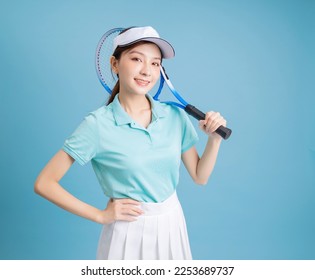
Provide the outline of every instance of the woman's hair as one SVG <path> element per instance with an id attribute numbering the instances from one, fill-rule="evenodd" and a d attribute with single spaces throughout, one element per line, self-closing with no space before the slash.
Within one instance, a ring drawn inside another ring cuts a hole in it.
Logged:
<path id="1" fill-rule="evenodd" d="M 144 41 L 140 41 L 133 44 L 121 47 L 119 46 L 116 48 L 112 56 L 114 56 L 116 60 L 119 60 L 123 52 L 133 48 L 139 45 L 141 45 L 147 43 L 152 43 L 150 42 Z M 117 73 L 117 75 L 118 79 L 116 83 L 108 100 L 106 105 L 108 105 L 113 101 L 115 97 L 119 92 L 120 89 L 119 84 L 119 77 Z M 126 31 L 131 28 L 126 28 L 128 29 L 123 30 L 120 34 Z"/>
<path id="2" fill-rule="evenodd" d="M 120 47 L 118 46 L 115 50 L 113 54 L 116 60 L 119 60 L 121 56 L 122 53 L 127 50 L 133 47 L 135 44 L 134 45 L 130 45 L 122 47 Z M 119 92 L 120 89 L 119 84 L 119 77 L 117 73 L 117 75 L 118 79 L 116 83 L 108 100 L 106 105 L 108 105 L 113 101 L 115 97 Z"/>

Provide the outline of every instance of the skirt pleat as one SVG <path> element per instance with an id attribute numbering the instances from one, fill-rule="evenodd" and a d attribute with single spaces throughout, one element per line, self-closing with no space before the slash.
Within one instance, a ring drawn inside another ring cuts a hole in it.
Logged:
<path id="1" fill-rule="evenodd" d="M 124 254 L 126 241 L 128 229 L 129 227 L 129 223 L 121 223 L 120 221 L 116 221 L 114 226 L 113 228 L 112 237 L 111 239 L 110 246 L 108 246 L 109 250 L 108 255 L 108 259 L 124 259 Z"/>
<path id="2" fill-rule="evenodd" d="M 102 229 L 101 236 L 100 236 L 98 248 L 97 253 L 97 259 L 108 259 L 109 255 L 109 244 L 111 244 L 111 242 L 114 226 L 115 228 L 115 223 L 110 223 L 112 224 L 105 224 Z"/>
<path id="3" fill-rule="evenodd" d="M 177 215 L 176 210 L 174 212 L 173 210 L 170 216 L 170 251 L 171 259 L 178 260 L 182 260 L 183 258 L 183 253 L 184 249 L 182 248 L 181 241 L 180 230 L 178 222 L 176 219 Z"/>
<path id="4" fill-rule="evenodd" d="M 158 259 L 157 250 L 157 217 L 155 216 L 148 216 L 144 218 L 144 225 L 142 237 L 142 255 L 141 259 L 148 260 L 154 260 Z"/>
<path id="5" fill-rule="evenodd" d="M 169 247 L 170 249 L 169 238 L 169 217 L 166 215 L 159 215 L 157 218 L 158 222 L 157 233 L 158 238 L 157 243 L 157 247 L 158 259 L 161 260 L 166 260 L 171 259 L 170 252 Z"/>
<path id="6" fill-rule="evenodd" d="M 185 219 L 182 219 L 179 223 L 180 228 L 181 242 L 183 250 L 183 259 L 192 259 L 191 251 L 190 250 L 190 246 L 186 246 L 186 244 L 189 244 L 189 242 L 187 230 Z M 182 209 L 179 209 L 177 210 L 182 212 Z"/>
<path id="7" fill-rule="evenodd" d="M 144 224 L 144 220 L 141 216 L 141 218 L 139 218 L 137 222 L 130 222 L 129 225 L 126 239 L 125 250 L 123 259 L 130 260 L 137 260 L 141 258 L 142 250 L 142 235 L 138 233 L 144 232 L 143 231 Z"/>
<path id="8" fill-rule="evenodd" d="M 159 203 L 141 203 L 141 207 L 144 212 L 137 220 L 132 222 L 122 221 L 117 221 L 108 225 L 104 225 L 99 242 L 97 254 L 97 259 L 120 260 L 177 260 L 192 259 L 188 235 L 184 215 L 176 193 L 163 202 Z"/>

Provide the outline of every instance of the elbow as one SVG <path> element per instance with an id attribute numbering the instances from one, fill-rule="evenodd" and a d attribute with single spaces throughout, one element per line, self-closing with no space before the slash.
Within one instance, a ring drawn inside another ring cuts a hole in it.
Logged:
<path id="1" fill-rule="evenodd" d="M 40 175 L 36 180 L 34 184 L 34 192 L 37 194 L 42 196 L 43 195 L 44 185 L 45 185 L 44 181 L 41 177 Z"/>
<path id="2" fill-rule="evenodd" d="M 40 194 L 40 191 L 41 187 L 39 179 L 37 178 L 34 184 L 34 191 L 36 194 Z"/>
<path id="3" fill-rule="evenodd" d="M 34 192 L 39 195 L 46 198 L 49 194 L 51 189 L 56 181 L 53 179 L 47 176 L 43 175 L 39 175 L 34 184 Z"/>

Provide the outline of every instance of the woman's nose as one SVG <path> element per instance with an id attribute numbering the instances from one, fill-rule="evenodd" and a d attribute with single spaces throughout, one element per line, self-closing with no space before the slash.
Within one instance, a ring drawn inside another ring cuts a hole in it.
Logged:
<path id="1" fill-rule="evenodd" d="M 151 71 L 150 66 L 148 63 L 143 63 L 143 66 L 140 73 L 145 76 L 149 76 L 151 75 Z"/>

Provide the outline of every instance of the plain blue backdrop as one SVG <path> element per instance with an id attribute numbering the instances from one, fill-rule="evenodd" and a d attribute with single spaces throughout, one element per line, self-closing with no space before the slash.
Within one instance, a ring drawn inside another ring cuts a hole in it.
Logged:
<path id="1" fill-rule="evenodd" d="M 61 147 L 65 138 L 73 131 L 87 113 L 101 106 L 108 97 L 97 79 L 94 67 L 94 52 L 99 39 L 105 31 L 116 26 L 152 25 L 175 46 L 176 57 L 165 63 L 174 85 L 190 101 L 204 110 L 220 111 L 226 118 L 233 131 L 231 138 L 223 143 L 214 172 L 206 186 L 196 186 L 182 166 L 178 192 L 186 216 L 194 259 L 315 259 L 315 113 L 314 70 L 315 60 L 314 27 L 315 1 L 307 0 L 292 1 L 278 0 L 256 1 L 245 0 L 155 1 L 78 1 L 24 1 L 14 0 L 0 3 L 0 23 L 1 27 L 0 48 L 0 104 L 1 120 L 0 259 L 94 259 L 101 226 L 68 213 L 33 193 L 35 178 L 47 162 Z M 107 201 L 100 188 L 90 165 L 81 168 L 76 162 L 61 183 L 68 190 L 79 198 L 100 208 L 105 208 Z M 198 130 L 200 138 L 197 148 L 201 153 L 207 137 Z"/>

